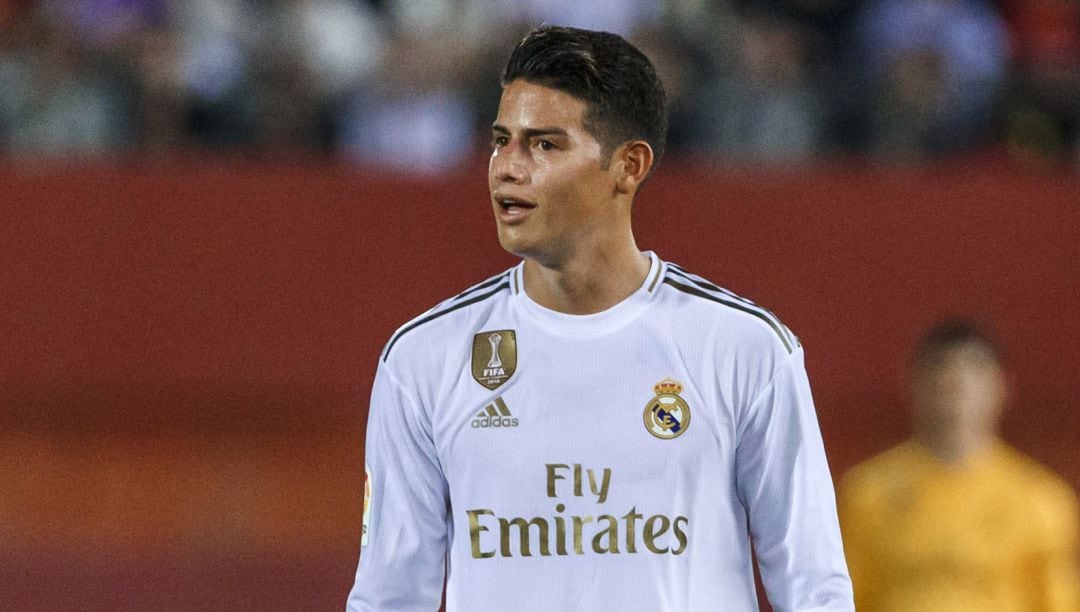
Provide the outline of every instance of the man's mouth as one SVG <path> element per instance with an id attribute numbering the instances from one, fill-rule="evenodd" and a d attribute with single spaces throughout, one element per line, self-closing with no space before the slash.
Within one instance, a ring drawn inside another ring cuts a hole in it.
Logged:
<path id="1" fill-rule="evenodd" d="M 500 208 L 504 218 L 514 218 L 525 214 L 532 209 L 537 208 L 535 204 L 526 200 L 518 198 L 498 197 L 496 201 Z"/>

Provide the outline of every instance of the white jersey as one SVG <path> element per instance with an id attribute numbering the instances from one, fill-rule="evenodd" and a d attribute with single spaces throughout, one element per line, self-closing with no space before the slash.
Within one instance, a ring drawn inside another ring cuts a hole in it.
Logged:
<path id="1" fill-rule="evenodd" d="M 771 313 L 650 254 L 652 266 L 642 286 L 628 298 L 602 313 L 575 317 L 543 308 L 525 295 L 522 264 L 443 303 L 397 330 L 382 354 L 372 393 L 365 452 L 367 476 L 361 556 L 347 608 L 366 611 L 437 610 L 445 582 L 447 611 L 757 611 L 751 555 L 752 538 L 769 598 L 775 610 L 854 610 L 836 515 L 834 494 L 798 340 Z"/>

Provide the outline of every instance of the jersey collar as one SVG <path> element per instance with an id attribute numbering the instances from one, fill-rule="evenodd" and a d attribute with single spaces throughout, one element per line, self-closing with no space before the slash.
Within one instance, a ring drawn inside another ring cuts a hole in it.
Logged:
<path id="1" fill-rule="evenodd" d="M 515 305 L 524 315 L 550 331 L 578 336 L 609 333 L 627 325 L 640 315 L 658 291 L 665 264 L 653 251 L 644 252 L 650 258 L 650 268 L 641 286 L 626 298 L 608 309 L 600 312 L 586 315 L 567 314 L 544 307 L 532 300 L 527 294 L 524 288 L 524 260 L 512 269 L 510 287 Z"/>

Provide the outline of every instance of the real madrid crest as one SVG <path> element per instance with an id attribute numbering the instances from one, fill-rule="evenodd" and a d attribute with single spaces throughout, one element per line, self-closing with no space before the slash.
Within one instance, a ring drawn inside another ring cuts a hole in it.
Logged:
<path id="1" fill-rule="evenodd" d="M 506 382 L 516 372 L 517 360 L 517 349 L 515 332 L 511 330 L 494 331 L 482 332 L 474 335 L 471 368 L 473 377 L 477 382 L 490 390 L 494 390 Z"/>
<path id="2" fill-rule="evenodd" d="M 654 389 L 656 395 L 647 404 L 644 413 L 644 421 L 646 429 L 655 436 L 662 439 L 673 439 L 683 434 L 690 424 L 691 414 L 687 402 L 678 395 L 683 389 L 682 385 L 673 379 L 667 378 L 655 384 Z"/>

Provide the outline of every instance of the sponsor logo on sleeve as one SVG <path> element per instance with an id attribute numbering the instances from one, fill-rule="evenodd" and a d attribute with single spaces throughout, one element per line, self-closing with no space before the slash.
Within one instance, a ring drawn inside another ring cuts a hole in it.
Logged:
<path id="1" fill-rule="evenodd" d="M 366 547 L 369 539 L 370 523 L 370 515 L 373 483 L 369 467 L 365 463 L 365 479 L 363 503 L 361 547 Z"/>

